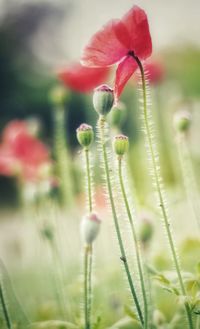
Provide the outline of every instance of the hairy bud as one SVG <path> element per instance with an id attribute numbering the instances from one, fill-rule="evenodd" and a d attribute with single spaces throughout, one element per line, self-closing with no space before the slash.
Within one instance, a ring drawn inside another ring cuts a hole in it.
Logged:
<path id="1" fill-rule="evenodd" d="M 95 89 L 93 96 L 93 104 L 96 111 L 99 115 L 107 115 L 110 111 L 114 103 L 114 93 L 113 89 L 106 85 L 101 85 Z"/>
<path id="2" fill-rule="evenodd" d="M 96 213 L 90 213 L 90 214 L 83 217 L 81 224 L 81 234 L 82 238 L 86 245 L 89 245 L 93 243 L 93 242 L 96 238 L 98 234 L 100 229 L 100 225 L 101 221 Z"/>
<path id="3" fill-rule="evenodd" d="M 113 147 L 115 152 L 118 156 L 122 156 L 127 152 L 129 145 L 129 140 L 127 136 L 121 134 L 116 136 L 115 136 L 113 144 Z"/>
<path id="4" fill-rule="evenodd" d="M 76 129 L 77 137 L 78 141 L 80 145 L 87 148 L 92 142 L 94 137 L 94 134 L 92 126 L 85 124 L 81 124 L 77 130 Z"/>

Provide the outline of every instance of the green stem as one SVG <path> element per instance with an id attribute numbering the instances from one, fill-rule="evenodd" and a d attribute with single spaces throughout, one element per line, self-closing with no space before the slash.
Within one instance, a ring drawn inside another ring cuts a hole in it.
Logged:
<path id="1" fill-rule="evenodd" d="M 105 135 L 105 118 L 102 116 L 100 116 L 98 122 L 99 131 L 100 135 L 100 141 L 103 157 L 103 161 L 106 178 L 107 187 L 111 206 L 114 222 L 120 250 L 121 255 L 120 259 L 121 259 L 124 265 L 125 270 L 130 288 L 133 299 L 137 310 L 138 316 L 143 327 L 144 322 L 142 313 L 138 299 L 136 293 L 133 283 L 127 259 L 123 242 L 120 230 L 117 214 L 114 201 L 114 197 L 113 195 L 111 181 L 110 174 L 110 170 L 108 162 L 108 158 L 106 146 Z"/>
<path id="2" fill-rule="evenodd" d="M 88 273 L 88 318 L 90 326 L 91 326 L 91 318 L 92 302 L 92 262 L 93 258 L 92 260 L 93 253 L 92 246 L 91 244 L 89 252 L 89 256 Z"/>
<path id="3" fill-rule="evenodd" d="M 90 284 L 89 278 L 91 278 L 90 263 L 90 259 L 89 261 L 90 256 L 91 246 L 87 246 L 89 245 L 85 246 L 84 255 L 84 306 L 85 324 L 85 329 L 91 329 L 90 316 L 91 306 L 90 308 L 91 302 L 89 295 L 91 287 L 91 282 Z"/>
<path id="4" fill-rule="evenodd" d="M 142 80 L 143 102 L 143 110 L 145 130 L 148 145 L 151 159 L 152 163 L 153 174 L 155 179 L 156 188 L 158 196 L 160 206 L 164 222 L 164 224 L 168 239 L 172 255 L 180 286 L 182 295 L 186 295 L 186 291 L 183 280 L 180 266 L 177 255 L 175 246 L 169 221 L 163 194 L 161 184 L 161 179 L 158 167 L 157 157 L 155 153 L 155 149 L 154 149 L 151 131 L 150 125 L 148 120 L 147 105 L 147 94 L 145 76 L 143 67 L 138 57 L 134 57 L 139 67 L 141 75 Z M 193 329 L 193 324 L 191 311 L 190 306 L 186 302 L 185 307 L 186 311 L 188 320 L 189 328 Z"/>
<path id="5" fill-rule="evenodd" d="M 144 328 L 147 329 L 148 327 L 148 307 L 146 291 L 145 286 L 145 281 L 142 266 L 141 257 L 139 248 L 139 244 L 132 216 L 129 203 L 128 201 L 127 194 L 125 188 L 122 172 L 122 159 L 120 156 L 118 159 L 118 172 L 120 184 L 121 191 L 122 193 L 123 199 L 128 217 L 134 242 L 136 254 L 136 257 L 138 268 L 142 292 L 144 305 Z"/>
<path id="6" fill-rule="evenodd" d="M 55 155 L 57 162 L 57 168 L 58 174 L 60 178 L 60 189 L 62 202 L 64 206 L 68 205 L 70 207 L 73 202 L 73 186 L 71 176 L 71 167 L 68 146 L 66 141 L 65 124 L 65 107 L 61 105 L 54 109 L 54 129 Z"/>
<path id="7" fill-rule="evenodd" d="M 191 205 L 191 209 L 196 220 L 198 228 L 200 229 L 200 209 L 198 197 L 199 192 L 198 189 L 196 182 L 195 174 L 194 172 L 192 160 L 188 144 L 185 135 L 181 136 L 179 151 L 179 155 L 182 169 L 184 183 L 188 200 L 189 204 Z"/>
<path id="8" fill-rule="evenodd" d="M 4 297 L 2 286 L 1 282 L 0 285 L 0 299 L 2 307 L 3 313 L 5 318 L 6 324 L 8 329 L 12 329 L 12 326 L 9 314 L 7 309 L 6 304 Z"/>
<path id="9" fill-rule="evenodd" d="M 88 195 L 89 207 L 89 212 L 93 211 L 92 210 L 92 195 L 91 178 L 90 168 L 89 155 L 89 151 L 86 147 L 85 149 L 86 164 L 87 180 Z"/>
<path id="10" fill-rule="evenodd" d="M 84 282 L 84 286 L 85 316 L 85 329 L 90 329 L 91 327 L 91 319 L 92 299 L 92 255 L 93 251 L 92 249 L 92 245 L 89 245 L 85 247 L 85 255 L 84 268 L 85 266 L 84 275 L 85 275 Z M 91 183 L 92 183 L 90 166 L 89 151 L 87 147 L 83 150 L 85 151 L 86 167 L 87 184 L 88 196 L 88 200 L 89 204 L 88 207 L 89 212 L 92 212 L 93 208 L 92 195 L 92 188 Z"/>

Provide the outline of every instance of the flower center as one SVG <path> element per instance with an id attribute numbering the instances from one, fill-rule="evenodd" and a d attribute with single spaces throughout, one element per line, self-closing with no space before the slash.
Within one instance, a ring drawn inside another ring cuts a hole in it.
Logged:
<path id="1" fill-rule="evenodd" d="M 133 50 L 130 50 L 127 55 L 132 57 L 135 58 L 135 54 Z"/>

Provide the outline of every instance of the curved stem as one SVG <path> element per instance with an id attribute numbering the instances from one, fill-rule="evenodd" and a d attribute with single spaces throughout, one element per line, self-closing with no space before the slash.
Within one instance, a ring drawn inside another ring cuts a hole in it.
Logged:
<path id="1" fill-rule="evenodd" d="M 128 281 L 132 296 L 137 310 L 138 316 L 143 327 L 144 322 L 142 313 L 138 299 L 136 293 L 130 272 L 129 266 L 127 260 L 124 246 L 121 234 L 116 210 L 115 206 L 114 199 L 111 182 L 110 171 L 106 146 L 105 135 L 105 118 L 102 116 L 100 116 L 98 122 L 99 131 L 100 135 L 100 141 L 103 157 L 104 170 L 105 170 L 107 188 L 109 196 L 115 227 L 116 232 L 118 240 L 121 256 L 120 258 L 123 262 Z"/>
<path id="2" fill-rule="evenodd" d="M 142 80 L 143 102 L 143 111 L 145 130 L 148 145 L 151 159 L 152 163 L 153 174 L 155 179 L 156 190 L 158 195 L 159 203 L 162 212 L 163 220 L 169 243 L 172 255 L 180 286 L 181 292 L 184 295 L 186 295 L 186 291 L 182 277 L 180 265 L 178 259 L 174 242 L 171 229 L 169 220 L 167 212 L 161 185 L 161 179 L 157 163 L 157 156 L 154 149 L 151 131 L 150 125 L 148 120 L 147 105 L 147 94 L 145 76 L 143 67 L 138 57 L 134 57 L 139 67 L 141 75 Z M 186 311 L 188 320 L 189 328 L 193 329 L 193 324 L 191 311 L 190 306 L 186 302 L 185 307 Z"/>
<path id="3" fill-rule="evenodd" d="M 145 288 L 145 281 L 143 272 L 141 259 L 138 240 L 131 212 L 126 192 L 122 173 L 122 159 L 120 156 L 118 159 L 118 172 L 120 184 L 121 191 L 122 193 L 123 199 L 128 217 L 134 242 L 136 254 L 136 257 L 138 268 L 142 292 L 144 305 L 144 328 L 147 329 L 148 327 L 148 309 L 147 296 Z"/>
<path id="4" fill-rule="evenodd" d="M 6 304 L 4 297 L 2 286 L 1 282 L 0 285 L 0 299 L 2 307 L 3 313 L 5 318 L 6 324 L 8 329 L 12 329 L 12 326 L 9 314 L 7 309 Z"/>

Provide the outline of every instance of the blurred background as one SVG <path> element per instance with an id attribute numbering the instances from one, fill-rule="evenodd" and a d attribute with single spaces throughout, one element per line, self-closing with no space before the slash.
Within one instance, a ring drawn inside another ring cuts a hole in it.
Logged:
<path id="1" fill-rule="evenodd" d="M 49 276 L 49 272 L 62 265 L 64 269 L 64 291 L 67 303 L 73 299 L 72 306 L 67 305 L 70 321 L 80 317 L 78 306 L 80 299 L 80 252 L 79 223 L 85 208 L 84 169 L 81 162 L 80 148 L 76 139 L 76 129 L 83 121 L 95 127 L 97 118 L 92 106 L 92 90 L 86 93 L 76 89 L 58 76 L 58 71 L 79 60 L 83 48 L 91 36 L 109 19 L 121 17 L 134 3 L 129 0 L 70 0 L 43 1 L 39 0 L 0 0 L 0 132 L 1 136 L 0 161 L 0 256 L 7 268 L 21 302 L 16 304 L 8 273 L 5 276 L 5 283 L 11 302 L 11 312 L 15 317 L 20 303 L 30 318 L 36 320 L 56 318 L 60 316 L 53 289 L 55 277 Z M 200 248 L 199 235 L 196 222 L 190 208 L 183 186 L 191 184 L 184 181 L 179 155 L 179 137 L 173 125 L 174 113 L 180 110 L 188 111 L 192 118 L 191 129 L 186 139 L 190 154 L 190 163 L 195 184 L 193 192 L 197 201 L 199 194 L 200 172 L 200 151 L 199 147 L 200 133 L 200 26 L 199 22 L 200 2 L 196 0 L 170 0 L 166 1 L 152 0 L 138 0 L 136 4 L 144 8 L 148 15 L 154 50 L 149 69 L 153 117 L 157 125 L 157 134 L 164 182 L 169 194 L 169 203 L 173 216 L 173 225 L 185 270 L 193 270 L 198 260 Z M 139 218 L 148 218 L 153 225 L 154 237 L 145 257 L 160 269 L 171 268 L 165 237 L 160 239 L 161 226 L 154 205 L 151 183 L 148 173 L 141 129 L 136 82 L 133 77 L 123 92 L 122 99 L 126 108 L 125 114 L 117 127 L 110 117 L 113 133 L 120 130 L 130 137 L 130 148 L 128 158 L 131 192 L 134 196 Z M 92 149 L 95 177 L 95 187 L 97 208 L 103 218 L 102 231 L 96 247 L 96 272 L 95 276 L 96 304 L 108 316 L 105 322 L 109 324 L 121 317 L 127 296 L 125 291 L 119 299 L 123 282 L 118 264 L 118 254 L 115 241 L 109 241 L 113 230 L 105 203 L 97 152 L 95 144 Z M 14 169 L 10 164 L 14 162 L 6 143 L 12 134 L 24 129 L 23 124 L 31 140 L 19 143 L 32 152 L 24 151 L 34 167 L 17 161 Z M 165 293 L 158 292 L 157 303 L 169 319 L 172 318 L 175 299 L 171 296 L 171 308 L 166 302 Z M 58 252 L 60 259 L 57 266 L 49 242 L 49 229 L 59 240 Z M 59 111 L 60 105 L 55 99 L 60 95 L 56 87 L 65 87 L 66 99 L 62 106 L 64 111 Z M 105 80 L 112 85 L 114 78 L 113 70 Z M 100 277 L 104 288 L 99 286 Z"/>

